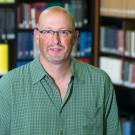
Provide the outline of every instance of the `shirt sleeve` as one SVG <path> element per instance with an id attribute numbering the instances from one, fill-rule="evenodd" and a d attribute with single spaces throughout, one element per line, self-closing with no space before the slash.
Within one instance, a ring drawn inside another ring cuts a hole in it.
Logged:
<path id="1" fill-rule="evenodd" d="M 10 103 L 10 96 L 9 91 L 10 87 L 9 89 L 9 84 L 7 80 L 5 79 L 7 78 L 3 78 L 1 79 L 0 80 L 0 135 L 5 135 L 9 134 L 10 126 L 10 110 L 11 112 Z"/>
<path id="2" fill-rule="evenodd" d="M 107 133 L 104 133 L 104 135 L 121 135 L 121 129 L 118 115 L 118 111 L 116 99 L 115 91 L 111 81 L 109 77 L 107 77 L 105 81 L 105 100 L 104 113 L 105 111 L 104 117 L 104 121 L 105 123 L 104 128 L 107 128 L 103 130 Z"/>

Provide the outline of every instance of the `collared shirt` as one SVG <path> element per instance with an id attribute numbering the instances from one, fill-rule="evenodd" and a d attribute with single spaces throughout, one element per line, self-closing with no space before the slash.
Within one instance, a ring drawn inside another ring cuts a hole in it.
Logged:
<path id="1" fill-rule="evenodd" d="M 11 71 L 0 79 L 0 135 L 121 135 L 120 127 L 118 118 L 118 114 L 114 89 L 110 79 L 107 74 L 103 71 L 99 69 L 88 64 L 82 63 L 72 58 L 71 66 L 72 72 L 72 78 L 69 84 L 67 92 L 65 97 L 62 102 L 61 97 L 59 91 L 51 77 L 46 73 L 39 61 L 39 59 L 36 59 L 26 65 Z"/>

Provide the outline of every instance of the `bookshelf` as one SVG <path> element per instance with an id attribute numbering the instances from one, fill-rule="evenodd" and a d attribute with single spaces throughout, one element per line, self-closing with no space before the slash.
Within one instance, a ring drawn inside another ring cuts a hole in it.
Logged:
<path id="1" fill-rule="evenodd" d="M 76 27 L 80 32 L 79 40 L 78 44 L 79 43 L 72 53 L 74 57 L 78 58 L 78 59 L 88 63 L 96 64 L 96 52 L 95 52 L 98 45 L 96 40 L 98 35 L 96 32 L 97 32 L 98 26 L 98 16 L 97 16 L 99 12 L 98 11 L 98 0 L 97 1 L 90 1 L 86 0 L 82 1 L 78 0 L 74 0 L 56 1 L 51 1 L 53 2 L 46 1 L 42 1 L 42 0 L 39 2 L 34 1 L 30 2 L 26 0 L 24 1 L 20 0 L 17 5 L 18 5 L 18 13 L 17 11 L 18 17 L 17 21 L 18 31 L 21 32 L 30 32 L 28 33 L 32 32 L 33 28 L 34 28 L 37 21 L 38 16 L 41 11 L 39 11 L 53 5 L 59 5 L 68 9 L 75 18 L 76 22 Z M 30 18 L 36 18 L 34 19 L 33 19 L 32 24 L 31 24 L 29 19 L 28 20 L 28 15 L 24 14 L 24 16 L 21 16 L 21 12 L 27 11 L 30 10 L 32 16 Z M 36 15 L 33 15 L 33 13 L 34 11 Z M 22 17 L 25 20 L 21 20 Z M 32 25 L 30 27 L 29 23 L 30 24 Z M 25 45 L 21 45 L 19 46 L 23 46 Z M 85 40 L 86 42 L 86 43 L 84 42 Z M 24 23 L 27 22 L 26 24 Z M 34 55 L 35 57 L 35 52 Z"/>
<path id="2" fill-rule="evenodd" d="M 135 3 L 134 1 L 126 0 L 118 0 L 120 1 L 112 0 L 101 0 L 100 7 L 100 22 L 99 26 L 100 26 L 99 47 L 99 51 L 98 55 L 99 59 L 99 64 L 98 66 L 107 72 L 110 76 L 114 84 L 116 92 L 116 97 L 118 102 L 118 106 L 120 118 L 125 118 L 132 121 L 131 119 L 135 120 L 135 90 L 135 38 Z M 127 133 L 132 134 L 130 131 Z"/>
<path id="3" fill-rule="evenodd" d="M 0 47 L 2 52 L 0 57 L 0 77 L 4 74 L 9 70 L 13 69 L 15 67 L 16 59 L 16 41 L 16 33 L 15 22 L 16 18 L 15 11 L 16 13 L 15 2 L 12 0 L 0 0 Z M 5 49 L 3 50 L 3 46 L 5 46 L 4 48 L 8 48 L 5 50 Z"/>
<path id="4" fill-rule="evenodd" d="M 3 15 L 3 18 L 0 11 L 0 17 L 2 24 L 0 24 L 1 29 L 0 32 L 0 43 L 7 43 L 9 51 L 8 54 L 9 62 L 8 60 L 9 70 L 10 70 L 33 60 L 37 52 L 35 48 L 33 37 L 33 30 L 36 26 L 37 19 L 40 12 L 44 9 L 50 6 L 54 5 L 58 5 L 62 6 L 66 8 L 75 16 L 76 22 L 76 28 L 80 31 L 79 42 L 83 43 L 82 44 L 78 44 L 79 48 L 78 46 L 74 52 L 73 50 L 73 56 L 84 62 L 89 63 L 95 65 L 97 65 L 98 55 L 97 56 L 98 40 L 99 36 L 98 32 L 99 28 L 99 0 L 91 0 L 93 1 L 85 0 L 54 0 L 50 2 L 49 0 L 42 0 L 38 1 L 34 0 L 31 1 L 27 0 L 0 0 L 0 10 L 2 10 L 3 10 L 3 14 L 6 14 L 8 16 L 12 16 L 12 18 L 7 18 Z M 10 27 L 9 22 L 11 22 L 11 26 Z M 9 15 L 9 13 L 12 13 L 12 15 Z M 82 42 L 84 41 L 88 42 L 86 43 Z M 3 25 L 7 24 L 7 26 Z"/>

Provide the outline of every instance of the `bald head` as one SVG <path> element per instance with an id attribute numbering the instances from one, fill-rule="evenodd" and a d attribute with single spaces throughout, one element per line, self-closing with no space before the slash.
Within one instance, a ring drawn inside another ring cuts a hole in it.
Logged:
<path id="1" fill-rule="evenodd" d="M 58 6 L 52 6 L 54 7 L 50 7 L 46 9 L 40 14 L 38 22 L 38 27 L 42 27 L 41 28 L 45 25 L 47 21 L 53 19 L 54 25 L 58 23 L 59 21 L 63 19 L 63 20 L 65 19 L 66 24 L 69 25 L 69 28 L 70 26 L 73 31 L 75 29 L 75 25 L 74 18 L 69 12 L 69 10 L 68 12 L 65 8 Z"/>
<path id="2" fill-rule="evenodd" d="M 40 16 L 43 17 L 41 16 L 50 12 L 54 12 L 53 13 L 57 12 L 61 13 L 59 12 L 69 15 L 70 16 L 72 15 L 68 12 L 70 11 L 68 11 L 64 8 L 59 6 L 52 6 L 54 7 L 50 7 L 46 9 L 42 12 Z"/>

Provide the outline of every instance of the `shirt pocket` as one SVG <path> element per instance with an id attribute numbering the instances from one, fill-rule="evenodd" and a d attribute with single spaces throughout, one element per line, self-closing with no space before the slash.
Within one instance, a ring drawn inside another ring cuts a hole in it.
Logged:
<path id="1" fill-rule="evenodd" d="M 103 116 L 102 111 L 102 107 L 98 107 L 95 109 L 91 110 L 91 107 L 90 109 L 88 106 L 83 108 L 84 109 L 81 115 L 82 116 L 80 120 L 81 124 L 78 124 L 82 126 L 78 127 L 79 128 L 75 130 L 74 135 L 103 135 L 103 119 L 101 118 L 103 118 L 102 114 Z"/>
<path id="2" fill-rule="evenodd" d="M 103 135 L 103 124 L 104 126 L 103 119 L 103 108 L 102 106 L 98 106 L 98 108 L 97 106 L 95 110 L 94 108 L 92 112 L 90 108 L 89 109 L 86 116 L 88 118 L 87 120 L 87 124 L 83 126 L 83 128 L 84 134 L 89 135 Z"/>
<path id="3" fill-rule="evenodd" d="M 96 118 L 92 118 L 88 121 L 90 122 L 87 122 L 84 126 L 83 124 L 82 131 L 82 135 L 97 135 L 96 122 Z"/>
<path id="4" fill-rule="evenodd" d="M 80 121 L 81 124 L 78 125 L 82 125 L 74 128 L 74 132 L 72 132 L 72 135 L 98 135 L 96 131 L 96 125 L 95 127 L 96 121 L 97 120 L 93 118 L 90 120 Z"/>

